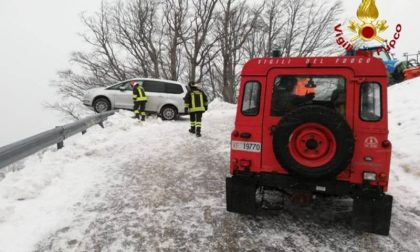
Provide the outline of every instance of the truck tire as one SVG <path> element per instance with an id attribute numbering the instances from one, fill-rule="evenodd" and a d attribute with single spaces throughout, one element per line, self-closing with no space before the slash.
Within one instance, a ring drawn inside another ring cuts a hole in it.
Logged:
<path id="1" fill-rule="evenodd" d="M 311 179 L 332 178 L 336 176 L 348 166 L 353 156 L 355 140 L 352 131 L 350 127 L 343 117 L 331 109 L 323 106 L 307 105 L 296 109 L 283 116 L 276 128 L 273 135 L 273 149 L 277 160 L 281 166 L 293 175 Z"/>

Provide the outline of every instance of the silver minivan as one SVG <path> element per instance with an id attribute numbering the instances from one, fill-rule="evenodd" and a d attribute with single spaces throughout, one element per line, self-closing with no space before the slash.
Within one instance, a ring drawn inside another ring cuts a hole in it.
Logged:
<path id="1" fill-rule="evenodd" d="M 84 105 L 91 107 L 98 113 L 114 109 L 133 109 L 132 90 L 130 85 L 130 81 L 140 81 L 143 83 L 143 87 L 148 98 L 146 105 L 146 111 L 152 113 L 156 113 L 165 120 L 171 120 L 176 119 L 178 115 L 184 113 L 184 103 L 183 99 L 188 91 L 187 85 L 175 81 L 155 79 L 143 78 L 137 78 L 123 81 L 108 87 L 91 89 L 87 91 L 83 99 Z"/>

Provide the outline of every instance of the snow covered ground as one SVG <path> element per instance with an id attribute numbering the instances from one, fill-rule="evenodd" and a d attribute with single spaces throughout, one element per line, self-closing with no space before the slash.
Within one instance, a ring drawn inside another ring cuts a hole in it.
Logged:
<path id="1" fill-rule="evenodd" d="M 420 251 L 420 159 L 418 154 L 420 150 L 420 107 L 417 102 L 420 91 L 420 78 L 390 87 L 390 131 L 394 149 L 390 193 L 395 197 L 390 237 L 386 237 L 353 231 L 349 226 L 351 202 L 347 200 L 318 200 L 312 206 L 303 208 L 287 204 L 281 211 L 264 211 L 256 217 L 244 216 L 225 212 L 224 178 L 228 173 L 230 135 L 236 111 L 234 106 L 217 101 L 211 104 L 203 120 L 203 137 L 198 139 L 188 133 L 189 122 L 187 118 L 174 122 L 164 122 L 151 116 L 145 123 L 132 121 L 130 112 L 124 111 L 118 113 L 107 121 L 104 129 L 93 127 L 85 136 L 77 136 L 66 141 L 64 149 L 57 151 L 51 148 L 26 160 L 24 169 L 7 173 L 4 179 L 0 181 L 0 251 L 154 251 L 158 250 L 221 251 Z"/>

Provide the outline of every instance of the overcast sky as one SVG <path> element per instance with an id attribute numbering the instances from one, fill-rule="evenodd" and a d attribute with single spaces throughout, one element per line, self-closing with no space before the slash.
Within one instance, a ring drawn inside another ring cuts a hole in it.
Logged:
<path id="1" fill-rule="evenodd" d="M 100 0 L 0 0 L 0 83 L 1 87 L 0 96 L 0 146 L 21 139 L 62 124 L 58 116 L 43 108 L 42 103 L 46 101 L 53 101 L 55 97 L 55 90 L 49 86 L 51 80 L 55 79 L 57 71 L 68 67 L 68 61 L 71 51 L 76 50 L 83 45 L 80 38 L 77 34 L 84 30 L 79 17 L 80 13 L 84 11 L 92 12 L 100 7 Z"/>
<path id="2" fill-rule="evenodd" d="M 1 87 L 0 96 L 0 146 L 10 143 L 62 124 L 57 116 L 42 107 L 42 103 L 48 101 L 55 101 L 55 90 L 49 86 L 51 80 L 56 79 L 56 72 L 69 66 L 68 60 L 71 52 L 84 46 L 77 34 L 85 30 L 80 21 L 80 13 L 84 11 L 91 13 L 99 8 L 101 0 L 0 0 L 0 83 Z M 380 19 L 387 19 L 390 27 L 383 37 L 391 39 L 393 30 L 398 23 L 403 24 L 403 32 L 401 38 L 397 43 L 396 56 L 400 58 L 403 52 L 416 53 L 420 48 L 420 44 L 416 39 L 420 38 L 417 25 L 420 6 L 420 0 L 376 0 L 380 13 Z M 342 19 L 343 24 L 351 17 L 355 18 L 357 8 L 362 0 L 343 0 L 345 9 Z"/>

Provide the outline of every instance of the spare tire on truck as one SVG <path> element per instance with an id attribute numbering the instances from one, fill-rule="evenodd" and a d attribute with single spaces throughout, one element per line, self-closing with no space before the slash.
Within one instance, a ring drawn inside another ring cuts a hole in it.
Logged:
<path id="1" fill-rule="evenodd" d="M 354 137 L 350 127 L 344 118 L 333 110 L 324 106 L 308 105 L 296 109 L 283 116 L 276 128 L 273 135 L 273 147 L 276 158 L 280 165 L 293 175 L 305 178 L 316 179 L 335 177 L 349 165 L 353 156 L 354 150 Z"/>

